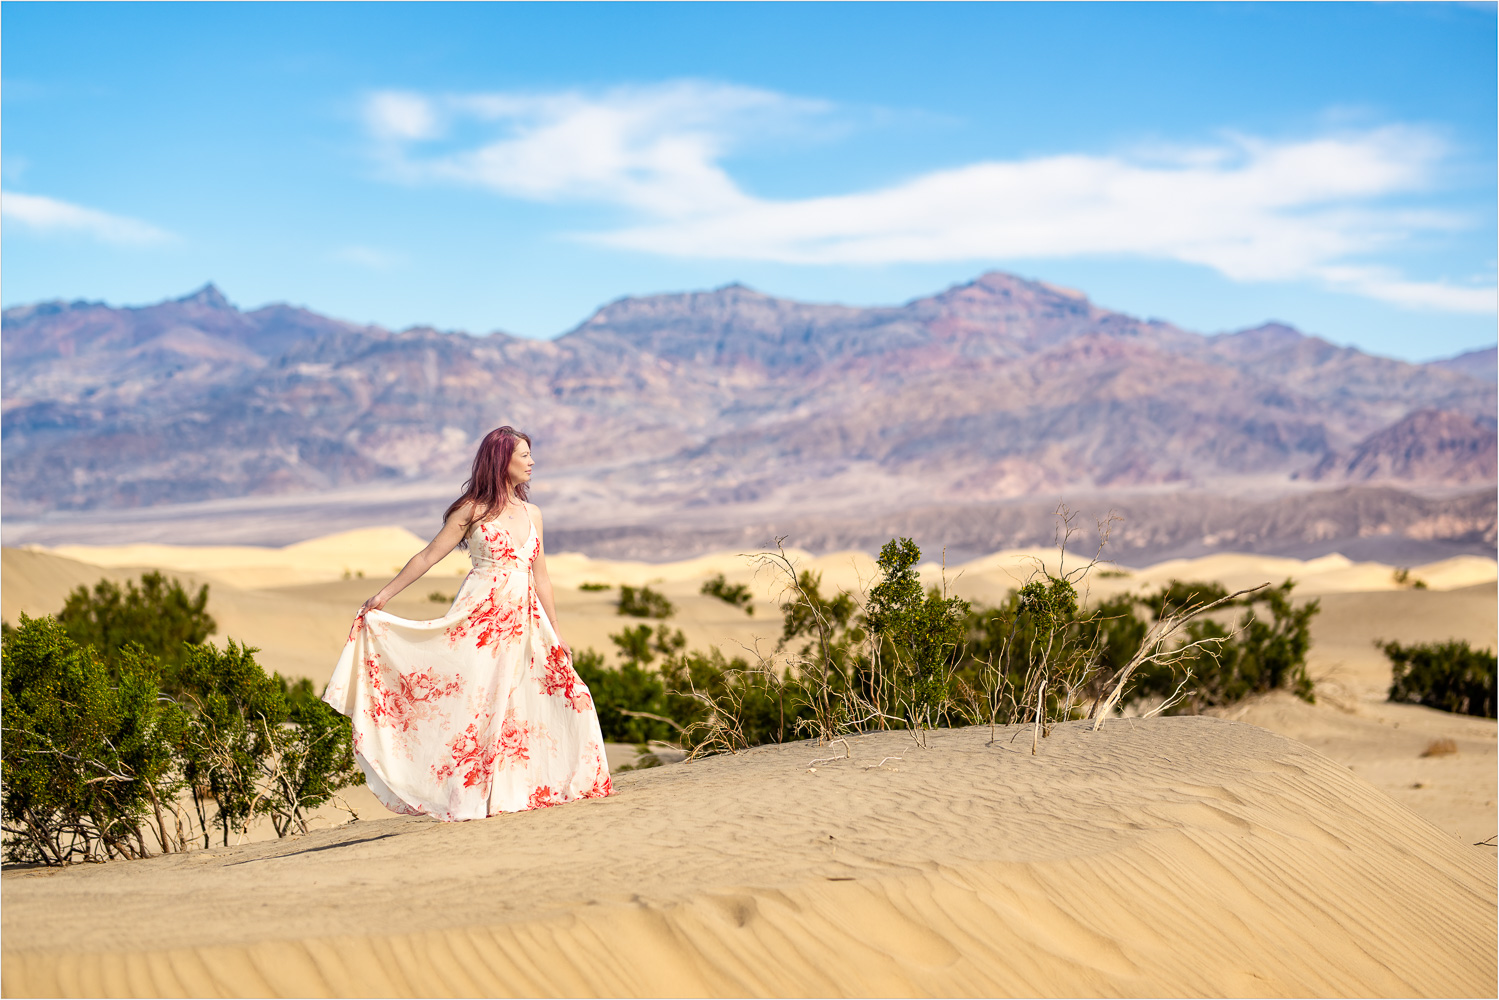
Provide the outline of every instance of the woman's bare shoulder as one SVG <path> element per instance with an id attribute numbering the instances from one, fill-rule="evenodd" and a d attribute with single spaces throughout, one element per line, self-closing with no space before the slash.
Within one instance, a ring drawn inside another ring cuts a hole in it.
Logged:
<path id="1" fill-rule="evenodd" d="M 471 524 L 479 515 L 477 502 L 470 499 L 464 501 L 452 511 L 449 519 L 463 525 Z"/>

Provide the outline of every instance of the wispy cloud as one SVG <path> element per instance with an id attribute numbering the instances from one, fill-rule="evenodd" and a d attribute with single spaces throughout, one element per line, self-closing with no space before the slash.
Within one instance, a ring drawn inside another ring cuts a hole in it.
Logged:
<path id="1" fill-rule="evenodd" d="M 1499 291 L 1492 287 L 1466 286 L 1442 282 L 1408 281 L 1389 268 L 1329 266 L 1320 269 L 1320 275 L 1332 287 L 1399 305 L 1417 308 L 1430 308 L 1455 312 L 1492 313 L 1499 309 Z"/>
<path id="2" fill-rule="evenodd" d="M 47 197 L 6 191 L 0 194 L 0 215 L 6 221 L 43 234 L 80 234 L 106 243 L 126 245 L 143 245 L 158 244 L 175 240 L 173 234 L 141 221 Z"/>
<path id="3" fill-rule="evenodd" d="M 389 271 L 404 263 L 407 258 L 402 254 L 363 245 L 348 245 L 339 248 L 330 255 L 332 259 L 376 271 Z"/>
<path id="4" fill-rule="evenodd" d="M 753 136 L 794 129 L 831 109 L 829 105 L 751 88 L 691 81 L 650 87 L 620 88 L 595 97 L 578 93 L 453 95 L 432 97 L 400 92 L 377 92 L 366 103 L 366 119 L 393 173 L 407 181 L 438 180 L 476 185 L 515 197 L 546 201 L 588 201 L 632 208 L 650 217 L 684 219 L 743 209 L 754 204 L 718 162 L 737 145 Z M 497 133 L 471 145 L 440 141 L 476 124 Z"/>
<path id="5" fill-rule="evenodd" d="M 376 93 L 366 103 L 369 126 L 394 174 L 412 182 L 439 181 L 481 186 L 517 199 L 608 204 L 633 212 L 635 222 L 582 236 L 597 243 L 666 255 L 816 264 L 854 264 L 1133 255 L 1205 265 L 1237 281 L 1306 281 L 1406 306 L 1468 312 L 1493 312 L 1495 288 L 1408 280 L 1382 260 L 1419 232 L 1454 228 L 1462 222 L 1438 213 L 1410 211 L 1403 203 L 1428 191 L 1448 151 L 1433 133 L 1410 126 L 1386 126 L 1284 142 L 1237 135 L 1195 148 L 986 161 L 919 175 L 879 189 L 800 199 L 763 199 L 744 190 L 722 165 L 730 152 L 776 128 L 800 127 L 831 112 L 829 105 L 759 90 L 692 81 L 594 94 L 424 96 L 397 92 Z"/>

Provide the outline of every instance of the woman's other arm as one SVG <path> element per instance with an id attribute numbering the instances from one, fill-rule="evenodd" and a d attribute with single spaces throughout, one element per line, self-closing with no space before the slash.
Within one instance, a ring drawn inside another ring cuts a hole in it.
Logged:
<path id="1" fill-rule="evenodd" d="M 531 504 L 527 504 L 528 512 L 532 518 L 538 541 L 537 553 L 533 566 L 537 595 L 548 618 L 557 632 L 559 641 L 571 656 L 571 651 L 566 641 L 562 639 L 555 608 L 554 595 L 545 560 L 542 532 L 542 520 L 539 508 Z"/>
<path id="2" fill-rule="evenodd" d="M 453 512 L 440 530 L 430 543 L 410 559 L 399 573 L 378 592 L 364 603 L 362 611 L 381 609 L 391 599 L 422 576 L 455 549 L 466 533 L 474 506 L 469 502 Z"/>

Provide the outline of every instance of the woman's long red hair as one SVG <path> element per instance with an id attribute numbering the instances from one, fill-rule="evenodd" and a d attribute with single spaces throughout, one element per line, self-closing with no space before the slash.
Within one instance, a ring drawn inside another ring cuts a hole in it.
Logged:
<path id="1" fill-rule="evenodd" d="M 474 502 L 474 520 L 481 519 L 500 510 L 508 500 L 508 469 L 519 441 L 531 442 L 529 436 L 507 425 L 491 430 L 481 442 L 473 462 L 471 475 L 465 483 L 461 494 L 446 510 L 443 517 L 444 522 L 465 503 Z M 522 502 L 528 498 L 528 483 L 519 483 L 514 485 L 514 493 Z"/>

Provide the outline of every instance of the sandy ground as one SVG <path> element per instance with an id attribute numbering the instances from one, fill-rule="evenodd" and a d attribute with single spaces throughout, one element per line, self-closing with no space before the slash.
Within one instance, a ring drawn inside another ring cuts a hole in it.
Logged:
<path id="1" fill-rule="evenodd" d="M 828 752 L 799 743 L 621 775 L 615 797 L 461 825 L 402 818 L 353 824 L 301 838 L 120 864 L 5 873 L 3 989 L 6 995 L 1224 995 L 1493 995 L 1496 982 L 1496 884 L 1485 854 L 1427 823 L 1346 768 L 1302 745 L 1246 724 L 1201 717 L 1058 727 L 1036 757 L 983 729 L 942 731 L 922 750 L 900 732 L 851 739 L 851 758 L 813 763 Z"/>
<path id="2" fill-rule="evenodd" d="M 1397 583 L 1391 565 L 1352 562 L 1336 554 L 1308 561 L 1252 555 L 1216 555 L 1134 569 L 1103 563 L 1085 579 L 1089 599 L 1157 587 L 1172 579 L 1215 580 L 1233 589 L 1294 578 L 1298 598 L 1320 600 L 1308 665 L 1320 692 L 1316 707 L 1273 697 L 1266 706 L 1239 706 L 1246 720 L 1305 742 L 1366 776 L 1384 791 L 1470 843 L 1498 834 L 1499 771 L 1495 723 L 1385 702 L 1390 670 L 1374 639 L 1414 642 L 1462 637 L 1477 647 L 1496 648 L 1496 561 L 1467 556 L 1410 569 L 1409 579 L 1427 582 L 1427 590 Z M 218 622 L 217 642 L 230 636 L 260 648 L 266 668 L 321 684 L 331 674 L 355 609 L 424 543 L 400 527 L 351 531 L 282 548 L 141 546 L 0 549 L 0 616 L 14 623 L 20 613 L 55 613 L 72 589 L 106 576 L 124 581 L 154 566 L 192 585 L 210 584 L 210 610 Z M 575 646 L 613 654 L 611 634 L 642 621 L 616 614 L 617 591 L 581 591 L 580 583 L 650 585 L 678 605 L 670 624 L 681 629 L 692 648 L 716 646 L 730 656 L 775 646 L 785 575 L 740 553 L 721 553 L 664 564 L 596 560 L 571 552 L 549 556 L 563 634 Z M 974 602 L 999 602 L 1043 562 L 1056 571 L 1057 552 L 1037 549 L 998 553 L 956 566 L 925 562 L 924 577 Z M 466 555 L 455 553 L 387 606 L 394 613 L 417 620 L 441 615 L 466 570 Z M 817 557 L 791 549 L 795 565 L 820 574 L 824 591 L 866 589 L 878 572 L 870 555 L 850 551 Z M 719 572 L 754 592 L 754 616 L 699 592 L 703 582 Z M 361 818 L 384 814 L 372 796 L 357 788 L 348 799 Z M 1420 757 L 1432 740 L 1456 740 L 1457 756 Z M 634 759 L 631 747 L 610 747 L 612 766 Z M 348 814 L 328 808 L 317 823 L 342 823 Z M 1089 551 L 1060 565 L 1064 571 L 1081 565 Z"/>
<path id="3" fill-rule="evenodd" d="M 1320 600 L 1309 664 L 1320 694 L 1316 706 L 1279 694 L 1235 707 L 1226 719 L 1119 721 L 1097 735 L 1062 726 L 1037 757 L 983 745 L 988 733 L 939 733 L 926 751 L 896 733 L 854 739 L 854 760 L 806 768 L 821 752 L 803 744 L 619 775 L 615 799 L 449 827 L 389 816 L 363 788 L 348 796 L 361 821 L 325 808 L 312 834 L 174 857 L 57 872 L 9 870 L 4 874 L 5 994 L 338 994 L 1241 993 L 1494 994 L 1495 848 L 1473 846 L 1499 832 L 1495 722 L 1385 702 L 1389 666 L 1373 641 L 1463 638 L 1482 648 L 1496 645 L 1496 562 L 1468 556 L 1410 570 L 1428 589 L 1398 584 L 1392 567 L 1331 557 L 1310 561 L 1220 555 L 1091 576 L 1090 597 L 1155 587 L 1173 578 L 1217 580 L 1232 588 L 1295 578 L 1298 598 Z M 266 668 L 323 682 L 331 671 L 354 611 L 423 541 L 399 529 L 371 529 L 279 549 L 136 547 L 1 551 L 0 616 L 56 612 L 72 587 L 160 568 L 190 584 L 207 583 L 219 633 L 258 646 Z M 581 592 L 582 582 L 650 584 L 678 605 L 671 622 L 695 647 L 770 649 L 779 630 L 780 577 L 731 552 L 673 564 L 618 563 L 565 553 L 550 557 L 563 634 L 576 646 L 613 652 L 608 635 L 641 620 L 617 616 L 614 591 Z M 923 565 L 924 576 L 975 602 L 997 602 L 1051 552 L 1004 552 L 959 566 Z M 416 619 L 440 616 L 462 577 L 459 554 L 389 604 L 391 612 Z M 876 573 L 869 555 L 790 556 L 822 575 L 824 590 L 866 588 Z M 754 616 L 698 592 L 718 572 L 754 592 Z M 1453 740 L 1457 754 L 1422 756 L 1437 739 Z M 634 756 L 631 747 L 610 747 L 614 767 Z"/>

